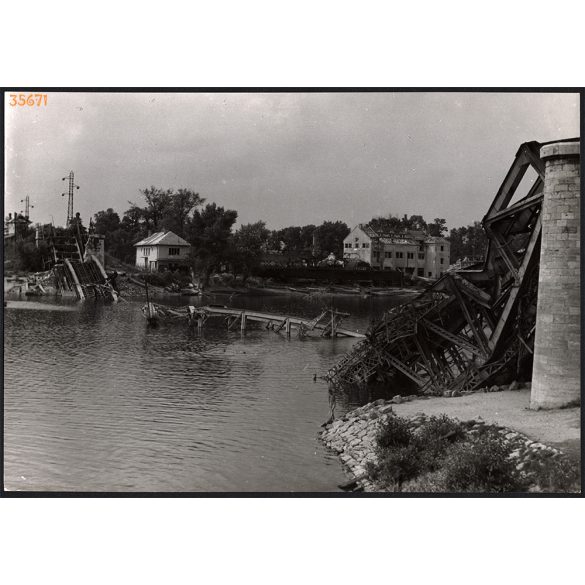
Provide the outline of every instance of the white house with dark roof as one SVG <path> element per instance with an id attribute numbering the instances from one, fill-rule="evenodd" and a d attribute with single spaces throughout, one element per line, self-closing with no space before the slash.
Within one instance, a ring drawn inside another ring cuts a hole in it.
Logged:
<path id="1" fill-rule="evenodd" d="M 400 233 L 385 233 L 379 232 L 364 224 L 358 224 L 344 240 L 344 260 L 357 259 L 368 263 L 372 268 L 398 270 L 407 274 L 436 279 L 443 275 L 449 267 L 450 242 L 442 237 L 432 237 L 421 231 L 407 231 Z"/>
<path id="2" fill-rule="evenodd" d="M 153 272 L 168 270 L 175 270 L 188 267 L 188 258 L 191 245 L 181 237 L 170 231 L 161 231 L 153 234 L 135 244 L 136 252 L 136 266 L 141 269 Z"/>

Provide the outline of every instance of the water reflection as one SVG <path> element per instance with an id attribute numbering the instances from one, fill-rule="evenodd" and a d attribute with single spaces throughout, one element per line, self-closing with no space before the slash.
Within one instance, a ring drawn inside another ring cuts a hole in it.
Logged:
<path id="1" fill-rule="evenodd" d="M 114 305 L 53 300 L 41 310 L 5 310 L 5 354 L 4 377 L 5 403 L 5 484 L 7 489 L 39 490 L 270 491 L 333 491 L 344 477 L 337 458 L 323 448 L 316 438 L 319 427 L 329 416 L 328 388 L 323 380 L 313 381 L 313 374 L 322 375 L 356 340 L 287 337 L 261 328 L 251 328 L 244 334 L 207 326 L 201 334 L 183 324 L 163 325 L 156 329 L 146 328 L 138 300 Z M 235 297 L 231 305 L 315 317 L 324 301 L 315 299 L 271 297 L 251 298 Z M 334 300 L 338 309 L 352 313 L 347 326 L 365 330 L 372 310 L 382 312 L 392 300 L 345 298 Z M 336 414 L 351 405 L 352 396 L 337 408 Z M 171 301 L 185 305 L 184 298 Z"/>

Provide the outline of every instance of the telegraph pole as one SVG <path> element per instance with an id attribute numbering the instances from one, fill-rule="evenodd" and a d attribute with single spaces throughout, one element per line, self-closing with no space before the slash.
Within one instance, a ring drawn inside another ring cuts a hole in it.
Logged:
<path id="1" fill-rule="evenodd" d="M 71 170 L 68 176 L 62 178 L 63 181 L 68 179 L 69 183 L 68 194 L 68 206 L 66 228 L 70 225 L 71 221 L 74 217 L 73 212 L 73 197 L 74 189 L 79 189 L 79 186 L 74 184 L 74 172 Z M 62 193 L 62 196 L 65 196 L 65 193 Z"/>

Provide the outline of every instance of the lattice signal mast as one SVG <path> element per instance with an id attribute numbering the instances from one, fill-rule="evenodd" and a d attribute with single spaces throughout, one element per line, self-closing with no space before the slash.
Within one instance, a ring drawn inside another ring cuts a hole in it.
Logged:
<path id="1" fill-rule="evenodd" d="M 23 201 L 22 199 L 20 203 L 25 203 L 25 206 L 24 215 L 27 219 L 29 217 L 30 209 L 35 207 L 33 206 L 35 205 L 30 205 L 30 198 L 28 194 Z"/>
<path id="2" fill-rule="evenodd" d="M 74 216 L 73 213 L 73 197 L 74 189 L 79 189 L 80 187 L 74 183 L 74 172 L 70 171 L 69 175 L 66 177 L 61 178 L 64 182 L 67 178 L 69 182 L 68 195 L 68 202 L 67 221 L 66 226 L 69 226 Z M 65 196 L 65 193 L 62 193 L 62 196 Z"/>

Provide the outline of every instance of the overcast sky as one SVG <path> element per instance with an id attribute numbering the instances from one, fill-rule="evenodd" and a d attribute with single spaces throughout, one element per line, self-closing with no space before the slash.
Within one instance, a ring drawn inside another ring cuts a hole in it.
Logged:
<path id="1" fill-rule="evenodd" d="M 340 219 L 352 225 L 386 214 L 421 214 L 428 220 L 444 216 L 450 229 L 483 218 L 522 141 L 546 141 L 579 136 L 579 98 L 577 94 L 415 93 L 114 94 L 102 93 L 49 93 L 47 107 L 10 107 L 6 95 L 6 212 L 24 210 L 23 197 L 30 194 L 32 221 L 48 222 L 53 217 L 56 225 L 64 225 L 67 213 L 66 181 L 60 180 L 73 170 L 80 189 L 75 192 L 74 211 L 79 211 L 86 225 L 95 212 L 111 207 L 122 216 L 130 201 L 143 204 L 139 189 L 153 185 L 162 188 L 192 188 L 208 201 L 239 211 L 239 224 L 263 219 L 270 229 Z"/>

